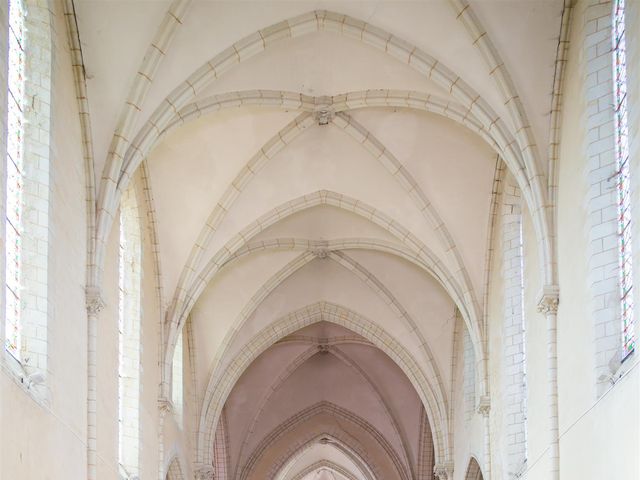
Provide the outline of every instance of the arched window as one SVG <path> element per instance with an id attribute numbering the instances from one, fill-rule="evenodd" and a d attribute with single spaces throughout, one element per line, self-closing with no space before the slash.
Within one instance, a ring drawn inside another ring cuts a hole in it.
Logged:
<path id="1" fill-rule="evenodd" d="M 503 248 L 502 273 L 504 285 L 504 325 L 503 329 L 504 389 L 504 409 L 508 458 L 507 465 L 507 478 L 512 478 L 522 473 L 526 467 L 527 455 L 527 393 L 526 360 L 526 335 L 524 309 L 524 250 L 522 207 L 522 200 L 519 188 L 512 176 L 508 175 L 504 182 L 502 197 L 502 242 Z"/>
<path id="2" fill-rule="evenodd" d="M 177 423 L 182 429 L 183 423 L 183 341 L 183 333 L 181 331 L 176 342 L 172 364 L 172 402 Z"/>
<path id="3" fill-rule="evenodd" d="M 632 231 L 630 192 L 629 137 L 627 102 L 627 73 L 625 31 L 625 0 L 614 0 L 608 17 L 603 17 L 602 4 L 585 5 L 585 20 L 584 61 L 586 105 L 586 139 L 588 200 L 589 246 L 588 280 L 592 291 L 592 313 L 594 329 L 594 340 L 596 395 L 600 396 L 607 391 L 621 364 L 635 348 L 631 243 Z"/>
<path id="4" fill-rule="evenodd" d="M 180 464 L 177 458 L 174 458 L 170 464 L 166 476 L 166 480 L 183 480 L 184 477 L 182 471 Z"/>
<path id="5" fill-rule="evenodd" d="M 11 0 L 9 4 L 9 53 L 7 119 L 8 130 L 7 141 L 6 176 L 7 182 L 5 234 L 6 238 L 5 260 L 6 264 L 5 280 L 6 286 L 6 317 L 5 338 L 7 350 L 18 359 L 22 356 L 21 313 L 22 232 L 22 209 L 23 185 L 24 127 L 25 121 L 23 109 L 25 102 L 25 57 L 24 47 L 25 39 L 25 11 L 21 0 Z"/>
<path id="6" fill-rule="evenodd" d="M 139 474 L 139 449 L 140 427 L 139 415 L 140 393 L 141 288 L 141 261 L 142 251 L 140 223 L 135 191 L 132 186 L 125 193 L 122 200 L 120 214 L 119 284 L 119 462 L 125 478 L 133 478 Z"/>
<path id="7" fill-rule="evenodd" d="M 51 58 L 52 45 L 50 12 L 46 6 L 20 0 L 9 0 L 9 15 L 7 87 L 7 133 L 5 203 L 5 318 L 4 332 L 5 348 L 31 374 L 35 369 L 45 375 L 47 369 L 48 281 L 49 225 L 49 173 Z"/>
<path id="8" fill-rule="evenodd" d="M 618 212 L 619 255 L 620 275 L 620 305 L 622 321 L 622 339 L 623 349 L 622 356 L 623 360 L 634 351 L 635 345 L 633 302 L 632 243 L 630 172 L 629 165 L 629 138 L 627 100 L 627 72 L 625 22 L 625 0 L 615 0 L 613 15 L 613 74 L 615 118 L 615 150 L 617 173 Z"/>
<path id="9" fill-rule="evenodd" d="M 465 480 L 483 480 L 482 470 L 481 472 L 480 466 L 475 458 L 471 458 L 469 462 L 465 476 Z"/>

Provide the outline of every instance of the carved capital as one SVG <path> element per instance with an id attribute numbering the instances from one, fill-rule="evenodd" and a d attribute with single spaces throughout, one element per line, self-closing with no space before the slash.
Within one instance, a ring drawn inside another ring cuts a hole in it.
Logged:
<path id="1" fill-rule="evenodd" d="M 161 415 L 165 415 L 173 410 L 173 405 L 171 401 L 166 398 L 162 397 L 158 399 L 158 407 Z"/>
<path id="2" fill-rule="evenodd" d="M 538 312 L 545 314 L 553 314 L 557 313 L 559 302 L 559 287 L 555 285 L 547 285 L 549 286 L 544 286 L 538 300 L 538 307 L 537 305 Z"/>
<path id="3" fill-rule="evenodd" d="M 443 462 L 445 463 L 436 464 L 434 468 L 434 475 L 440 480 L 453 480 L 453 470 L 454 470 L 452 462 Z"/>
<path id="4" fill-rule="evenodd" d="M 484 396 L 480 396 L 477 408 L 477 412 L 485 417 L 489 415 L 491 406 L 490 401 L 490 397 L 486 395 L 482 395 Z"/>
<path id="5" fill-rule="evenodd" d="M 194 471 L 195 476 L 195 480 L 214 480 L 214 468 L 209 465 L 197 465 Z"/>
<path id="6" fill-rule="evenodd" d="M 85 291 L 86 300 L 86 305 L 87 311 L 89 315 L 97 315 L 104 307 L 104 302 L 102 298 L 100 289 L 97 287 L 87 287 Z"/>

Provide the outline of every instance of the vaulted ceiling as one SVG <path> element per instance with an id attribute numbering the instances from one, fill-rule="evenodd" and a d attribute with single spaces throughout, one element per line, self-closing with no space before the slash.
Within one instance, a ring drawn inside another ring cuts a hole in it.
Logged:
<path id="1" fill-rule="evenodd" d="M 417 478 L 424 431 L 434 431 L 434 455 L 447 457 L 447 421 L 456 317 L 463 319 L 480 349 L 494 186 L 498 164 L 522 129 L 512 111 L 514 91 L 539 158 L 546 156 L 556 54 L 563 2 L 559 0 L 472 0 L 469 5 L 448 0 L 414 1 L 181 2 L 80 0 L 76 6 L 86 72 L 96 177 L 119 179 L 118 189 L 140 164 L 155 229 L 157 276 L 165 300 L 169 346 L 189 316 L 193 334 L 198 411 L 198 460 L 205 465 L 213 460 L 216 437 L 225 437 L 229 472 L 239 478 L 316 479 Z M 118 142 L 124 142 L 126 155 L 114 155 Z"/>

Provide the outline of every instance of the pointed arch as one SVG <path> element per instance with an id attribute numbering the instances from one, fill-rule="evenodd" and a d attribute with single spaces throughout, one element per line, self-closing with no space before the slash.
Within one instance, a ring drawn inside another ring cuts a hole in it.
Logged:
<path id="1" fill-rule="evenodd" d="M 461 104 L 465 114 L 473 114 L 484 121 L 492 132 L 499 132 L 504 139 L 512 136 L 508 127 L 487 102 L 468 84 L 442 63 L 422 50 L 378 28 L 351 17 L 327 11 L 314 11 L 273 25 L 246 37 L 217 55 L 193 73 L 183 82 L 163 101 L 140 131 L 139 136 L 145 136 L 151 131 L 163 131 L 174 115 L 207 86 L 237 64 L 260 53 L 284 38 L 294 38 L 314 32 L 328 31 L 354 38 L 384 51 L 413 68 L 450 92 Z M 545 199 L 547 190 L 541 187 L 545 176 L 537 170 L 531 151 L 535 146 L 529 139 L 527 128 L 522 127 L 512 141 L 504 142 L 505 147 L 514 152 L 514 157 L 505 155 L 505 160 L 516 177 L 533 213 L 536 231 L 541 247 L 541 264 L 546 284 L 552 284 L 554 279 L 554 263 L 551 258 L 552 248 Z M 106 176 L 110 181 L 103 182 L 98 213 L 98 250 L 96 254 L 98 266 L 103 264 L 105 238 L 111 227 L 113 213 L 119 201 L 120 192 L 128 185 L 130 174 L 144 158 L 139 145 L 131 144 L 132 168 L 128 170 L 121 168 L 128 154 L 105 166 L 105 170 L 113 174 L 119 170 L 118 178 Z M 507 100 L 515 105 L 517 101 L 512 97 Z M 517 107 L 513 112 L 518 113 Z"/>
<path id="2" fill-rule="evenodd" d="M 276 465 L 269 473 L 274 477 L 270 480 L 280 480 L 278 477 L 284 474 L 287 470 L 289 465 L 296 461 L 306 451 L 318 444 L 330 444 L 349 459 L 356 467 L 361 476 L 365 480 L 377 480 L 375 473 L 377 469 L 373 459 L 369 465 L 367 462 L 368 458 L 365 451 L 356 440 L 342 431 L 334 428 L 329 432 L 325 432 L 319 435 L 313 436 L 313 434 L 307 437 L 302 445 L 296 447 L 292 447 L 284 456 L 279 459 Z"/>
<path id="3" fill-rule="evenodd" d="M 419 260 L 447 292 L 462 313 L 471 334 L 478 358 L 484 358 L 481 336 L 478 326 L 478 318 L 468 304 L 468 293 L 463 291 L 454 276 L 430 251 L 418 238 L 392 218 L 361 201 L 330 191 L 322 190 L 293 200 L 271 210 L 249 225 L 235 236 L 215 255 L 198 275 L 198 281 L 189 292 L 185 292 L 183 306 L 179 315 L 170 327 L 167 352 L 165 352 L 165 361 L 169 363 L 178 331 L 182 326 L 184 320 L 206 286 L 217 272 L 222 268 L 229 259 L 259 233 L 280 220 L 300 211 L 319 205 L 331 205 L 354 213 L 365 218 L 386 229 L 395 236 L 412 251 L 411 256 Z M 481 378 L 485 378 L 484 365 L 480 365 L 482 369 Z"/>
<path id="4" fill-rule="evenodd" d="M 408 471 L 414 476 L 412 458 L 408 440 L 401 430 L 398 420 L 384 398 L 382 393 L 376 386 L 371 378 L 356 361 L 339 348 L 336 344 L 331 342 L 330 338 L 326 343 L 329 347 L 328 353 L 334 356 L 348 367 L 354 370 L 357 375 L 370 386 L 384 410 L 385 414 L 395 433 L 398 437 L 403 447 L 403 451 L 399 452 L 402 461 L 406 463 Z M 269 390 L 261 399 L 254 415 L 243 436 L 243 440 L 238 455 L 238 462 L 242 462 L 243 458 L 243 451 L 248 443 L 250 434 L 254 432 L 263 409 L 271 397 L 289 377 L 309 359 L 318 353 L 317 345 L 314 345 L 303 352 L 291 362 L 279 376 Z M 432 437 L 427 440 L 433 445 Z M 429 429 L 429 436 L 432 434 Z"/>
<path id="5" fill-rule="evenodd" d="M 330 471 L 335 472 L 344 477 L 348 480 L 358 480 L 354 474 L 337 464 L 328 460 L 321 460 L 310 465 L 299 472 L 291 479 L 294 480 L 302 480 L 311 473 L 322 469 L 326 469 Z"/>
<path id="6" fill-rule="evenodd" d="M 376 251 L 369 242 L 362 242 L 362 238 L 339 246 L 335 246 L 327 249 L 325 258 L 330 259 L 353 274 L 388 305 L 397 316 L 417 337 L 425 356 L 424 363 L 435 388 L 438 401 L 448 409 L 449 400 L 446 396 L 440 368 L 433 354 L 427 338 L 423 335 L 417 323 L 393 294 L 377 277 L 362 265 L 346 254 L 343 250 L 354 249 L 364 249 Z M 222 345 L 232 345 L 240 332 L 245 322 L 265 298 L 283 281 L 300 268 L 318 257 L 311 246 L 304 248 L 304 242 L 296 241 L 291 249 L 300 249 L 307 252 L 288 264 L 262 286 L 258 292 L 250 301 L 234 323 L 229 334 L 224 338 Z M 223 349 L 216 357 L 210 370 L 214 372 L 220 367 L 227 350 Z M 285 241 L 277 238 L 275 245 L 269 246 L 261 250 L 269 250 L 278 249 Z M 389 253 L 393 254 L 390 250 L 380 249 Z"/>
<path id="7" fill-rule="evenodd" d="M 289 144 L 306 129 L 314 125 L 314 119 L 310 113 L 303 112 L 267 142 L 240 171 L 212 210 L 195 243 L 184 266 L 179 279 L 173 301 L 168 314 L 169 322 L 180 323 L 180 318 L 176 316 L 181 314 L 179 307 L 198 273 L 198 268 L 215 233 L 235 200 L 251 180 L 266 163 Z M 394 155 L 367 130 L 353 119 L 346 115 L 339 114 L 332 120 L 332 124 L 358 142 L 380 162 L 394 179 L 400 184 L 416 206 L 421 212 L 441 243 L 442 248 L 450 258 L 462 292 L 466 298 L 466 307 L 477 319 L 482 317 L 479 303 L 474 287 L 455 241 L 430 200 L 408 170 L 396 159 Z M 482 326 L 478 325 L 478 338 L 481 338 Z M 479 358 L 483 358 L 480 353 L 476 352 Z"/>
<path id="8" fill-rule="evenodd" d="M 385 286 L 376 278 L 360 266 L 337 251 L 338 245 L 345 249 L 376 249 L 374 241 L 359 239 L 351 242 L 334 244 L 330 241 L 331 249 L 325 258 L 329 258 L 352 272 L 388 304 L 419 338 L 422 351 L 425 355 L 424 361 L 420 362 L 426 373 L 426 377 L 429 382 L 431 395 L 440 412 L 446 416 L 449 403 L 439 370 L 426 339 L 422 337 L 417 326 L 402 306 Z M 300 248 L 305 251 L 282 268 L 274 275 L 260 288 L 243 309 L 222 342 L 223 345 L 231 345 L 241 329 L 243 324 L 253 313 L 267 296 L 283 281 L 299 269 L 317 257 L 317 251 L 304 247 L 305 243 L 300 241 L 285 242 L 279 240 L 271 244 L 271 248 L 282 248 L 285 244 L 287 249 Z M 203 409 L 208 403 L 207 396 L 214 388 L 215 379 L 225 373 L 222 369 L 227 366 L 221 362 L 228 352 L 228 348 L 222 348 L 216 354 L 209 369 L 211 373 L 204 398 Z M 384 243 L 380 242 L 379 250 L 394 254 L 398 254 L 392 249 L 384 249 Z M 400 257 L 411 262 L 416 260 L 410 257 Z"/>
<path id="9" fill-rule="evenodd" d="M 199 427 L 198 458 L 199 463 L 210 464 L 213 431 L 223 405 L 239 377 L 257 357 L 276 341 L 302 328 L 320 321 L 327 321 L 357 332 L 390 357 L 404 373 L 412 384 L 426 409 L 433 433 L 437 460 L 442 461 L 450 455 L 447 449 L 448 426 L 446 414 L 433 396 L 433 390 L 421 369 L 409 352 L 384 330 L 359 314 L 342 306 L 325 301 L 321 301 L 297 310 L 283 317 L 257 334 L 227 366 L 224 371 L 213 377 L 205 396 Z"/>
<path id="10" fill-rule="evenodd" d="M 177 456 L 175 456 L 170 463 L 166 475 L 166 480 L 184 480 L 184 478 L 181 466 L 179 460 Z"/>
<path id="11" fill-rule="evenodd" d="M 476 458 L 472 456 L 469 461 L 465 476 L 465 480 L 483 480 L 483 477 L 480 465 Z"/>
<path id="12" fill-rule="evenodd" d="M 405 480 L 410 478 L 409 472 L 405 469 L 393 447 L 379 431 L 366 420 L 355 413 L 330 402 L 321 401 L 302 410 L 283 422 L 262 439 L 250 456 L 238 478 L 242 480 L 246 480 L 259 460 L 268 448 L 289 432 L 318 415 L 325 413 L 356 426 L 375 440 L 376 444 L 382 449 L 392 462 L 399 475 Z M 298 456 L 310 446 L 327 437 L 331 437 L 338 442 L 333 444 L 355 461 L 356 465 L 363 466 L 361 473 L 365 474 L 369 473 L 372 478 L 380 478 L 376 474 L 379 470 L 377 459 L 371 456 L 363 446 L 359 445 L 359 441 L 341 429 L 334 428 L 329 432 L 311 432 L 300 444 L 294 446 L 277 461 L 273 465 L 265 478 L 273 480 L 292 458 Z"/>

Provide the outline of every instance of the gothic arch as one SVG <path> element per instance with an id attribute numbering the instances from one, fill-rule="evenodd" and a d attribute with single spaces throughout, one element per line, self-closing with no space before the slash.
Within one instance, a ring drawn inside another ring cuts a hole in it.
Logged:
<path id="1" fill-rule="evenodd" d="M 460 289 L 454 276 L 435 259 L 427 247 L 417 238 L 395 220 L 358 200 L 331 191 L 319 191 L 291 201 L 266 213 L 235 236 L 210 260 L 207 266 L 198 276 L 198 283 L 183 295 L 185 302 L 180 314 L 170 327 L 168 338 L 169 347 L 165 353 L 165 363 L 170 358 L 177 333 L 188 313 L 210 280 L 224 265 L 228 260 L 256 235 L 278 221 L 300 211 L 319 205 L 331 205 L 354 213 L 370 220 L 389 231 L 413 251 L 413 256 L 418 258 L 442 285 L 461 311 L 471 333 L 478 358 L 484 358 L 480 331 L 474 311 L 468 308 L 465 295 Z M 480 376 L 484 379 L 484 366 L 480 365 L 483 369 Z"/>
<path id="2" fill-rule="evenodd" d="M 245 322 L 268 295 L 283 281 L 296 271 L 317 257 L 317 252 L 307 250 L 287 264 L 262 286 L 242 311 L 232 328 L 223 341 L 223 345 L 231 345 Z M 342 266 L 347 262 L 346 270 L 353 272 L 368 286 L 389 305 L 393 305 L 399 316 L 403 318 L 415 333 L 419 334 L 419 330 L 414 322 L 385 286 L 379 282 L 379 280 L 353 261 L 348 262 L 347 257 L 339 252 L 328 252 L 326 258 L 332 259 Z M 436 406 L 439 413 L 443 415 L 451 415 L 448 410 L 449 403 L 435 359 L 432 357 L 429 346 L 426 340 L 420 336 L 425 356 L 425 363 L 430 397 Z M 209 394 L 215 387 L 215 381 L 220 375 L 224 375 L 222 360 L 228 353 L 227 347 L 218 351 L 209 369 L 210 376 L 204 403 L 205 408 L 208 402 Z M 454 433 L 449 429 L 449 437 Z M 356 242 L 351 248 L 359 246 Z M 449 440 L 449 448 L 452 448 L 452 444 Z M 281 246 L 278 241 L 274 244 Z"/>
<path id="3" fill-rule="evenodd" d="M 339 349 L 336 343 L 332 343 L 328 338 L 329 352 L 341 361 L 348 367 L 353 369 L 357 374 L 361 378 L 369 385 L 378 398 L 380 404 L 382 405 L 390 423 L 400 439 L 404 450 L 400 452 L 410 471 L 412 470 L 413 464 L 409 447 L 408 440 L 400 429 L 398 420 L 389 406 L 381 393 L 367 373 L 351 358 L 344 352 Z M 245 434 L 238 457 L 240 463 L 243 459 L 243 451 L 247 444 L 249 435 L 253 432 L 264 407 L 271 397 L 286 380 L 302 365 L 310 358 L 318 353 L 317 345 L 314 345 L 301 354 L 291 363 L 286 368 L 278 377 L 272 386 L 260 401 L 252 420 Z"/>
<path id="4" fill-rule="evenodd" d="M 176 455 L 171 461 L 167 470 L 166 476 L 166 480 L 183 480 L 184 478 L 181 466 L 179 460 Z"/>
<path id="5" fill-rule="evenodd" d="M 351 472 L 345 469 L 333 462 L 327 460 L 323 460 L 310 465 L 302 470 L 293 477 L 292 480 L 301 480 L 307 475 L 313 472 L 324 468 L 337 473 L 343 476 L 349 480 L 359 480 Z"/>
<path id="6" fill-rule="evenodd" d="M 442 404 L 444 409 L 448 408 L 449 400 L 446 396 L 440 370 L 427 340 L 422 334 L 417 324 L 394 296 L 378 278 L 357 262 L 340 250 L 348 248 L 370 248 L 370 243 L 362 243 L 360 239 L 345 248 L 332 248 L 326 252 L 326 257 L 354 274 L 377 295 L 387 303 L 418 337 L 425 355 L 425 365 L 435 388 L 434 397 Z M 246 306 L 223 341 L 223 345 L 231 345 L 237 337 L 244 323 L 255 311 L 260 304 L 280 283 L 309 262 L 317 258 L 318 254 L 312 249 L 302 247 L 305 243 L 301 242 L 293 247 L 299 246 L 304 252 L 281 269 L 269 280 L 265 283 Z M 217 354 L 210 368 L 213 378 L 220 369 L 222 360 L 227 353 L 226 347 Z M 280 247 L 285 243 L 278 239 L 272 248 Z M 269 249 L 268 245 L 265 249 Z"/>
<path id="7" fill-rule="evenodd" d="M 402 187 L 425 218 L 438 238 L 444 251 L 452 260 L 454 271 L 458 272 L 460 287 L 469 294 L 468 307 L 479 319 L 481 315 L 479 301 L 465 265 L 453 237 L 430 200 L 412 175 L 385 146 L 360 124 L 345 114 L 339 114 L 330 122 L 359 143 L 379 161 Z M 181 297 L 192 283 L 207 248 L 218 228 L 235 200 L 263 166 L 278 153 L 288 146 L 298 135 L 315 124 L 311 113 L 302 113 L 282 129 L 265 144 L 238 173 L 209 215 L 198 237 L 198 241 L 193 246 L 179 278 L 169 315 L 170 321 L 175 321 L 175 310 L 182 300 Z M 259 100 L 265 100 L 260 95 Z M 407 101 L 404 97 L 402 104 Z M 388 101 L 388 97 L 383 98 Z"/>
<path id="8" fill-rule="evenodd" d="M 403 479 L 410 479 L 410 474 L 403 465 L 397 453 L 380 432 L 371 424 L 356 414 L 330 402 L 322 401 L 297 413 L 270 432 L 256 447 L 243 467 L 238 480 L 246 480 L 254 466 L 269 446 L 273 444 L 284 435 L 318 415 L 324 413 L 329 413 L 343 421 L 353 424 L 373 438 L 393 463 L 396 470 Z M 333 427 L 330 432 L 311 432 L 299 445 L 295 445 L 276 462 L 275 462 L 266 478 L 273 479 L 289 461 L 311 445 L 328 436 L 340 441 L 338 445 L 344 448 L 343 452 L 351 458 L 368 467 L 362 469 L 362 473 L 366 473 L 369 468 L 373 478 L 379 477 L 375 473 L 379 471 L 378 463 L 356 439 L 338 427 Z"/>
<path id="9" fill-rule="evenodd" d="M 356 467 L 365 480 L 378 480 L 377 470 L 378 471 L 375 460 L 368 456 L 366 450 L 351 436 L 339 429 L 334 428 L 329 431 L 324 432 L 318 435 L 309 435 L 301 445 L 291 447 L 276 463 L 269 472 L 270 480 L 275 480 L 287 469 L 287 464 L 291 464 L 307 450 L 318 444 L 330 444 L 340 452 L 344 454 Z"/>
<path id="10" fill-rule="evenodd" d="M 393 360 L 403 371 L 414 387 L 427 411 L 432 430 L 437 460 L 443 460 L 449 456 L 447 449 L 448 425 L 446 414 L 429 393 L 432 389 L 419 366 L 410 354 L 386 332 L 358 314 L 346 308 L 329 302 L 321 301 L 293 312 L 274 323 L 257 334 L 253 338 L 234 359 L 221 374 L 216 375 L 206 392 L 199 424 L 197 456 L 199 463 L 209 464 L 212 446 L 212 435 L 221 409 L 236 381 L 257 356 L 278 340 L 306 326 L 322 321 L 333 323 L 355 331 L 371 342 Z"/>
<path id="11" fill-rule="evenodd" d="M 280 39 L 298 36 L 319 31 L 330 31 L 357 39 L 386 52 L 424 74 L 459 100 L 467 111 L 487 120 L 493 130 L 508 136 L 509 129 L 486 101 L 458 76 L 443 64 L 421 50 L 380 29 L 348 16 L 325 11 L 314 11 L 279 23 L 246 37 L 219 54 L 200 68 L 174 90 L 156 110 L 140 133 L 152 130 L 163 130 L 175 112 L 179 110 L 196 94 L 234 65 L 261 52 Z M 542 267 L 546 283 L 552 283 L 553 273 L 552 249 L 544 200 L 547 192 L 541 186 L 543 176 L 538 173 L 534 152 L 535 148 L 521 103 L 514 89 L 503 63 L 498 62 L 495 71 L 500 78 L 497 85 L 504 86 L 505 102 L 515 121 L 518 133 L 515 138 L 520 150 L 524 160 L 515 162 L 509 157 L 504 158 L 517 179 L 533 213 L 534 222 L 542 250 Z M 112 155 L 105 169 L 109 174 L 103 176 L 98 213 L 97 257 L 96 262 L 99 268 L 102 263 L 105 238 L 111 226 L 114 211 L 119 201 L 119 195 L 128 182 L 128 174 L 122 169 L 126 155 L 124 151 L 127 141 L 123 141 L 116 135 L 118 155 Z M 483 32 L 475 41 L 489 60 L 499 60 L 499 56 Z M 478 23 L 466 4 L 458 15 L 469 29 L 478 28 Z M 143 87 L 132 105 L 146 94 Z M 133 171 L 143 159 L 139 155 L 132 167 Z M 514 148 L 513 142 L 506 142 L 508 148 Z M 96 284 L 100 284 L 98 268 Z"/>
<path id="12" fill-rule="evenodd" d="M 465 476 L 465 480 L 483 480 L 482 472 L 479 464 L 475 457 L 471 457 L 469 461 Z"/>

